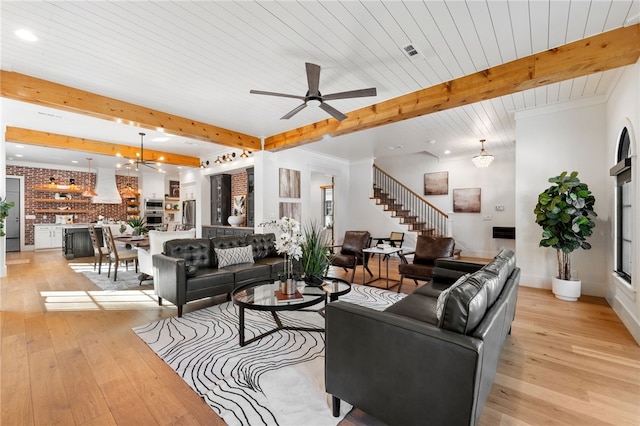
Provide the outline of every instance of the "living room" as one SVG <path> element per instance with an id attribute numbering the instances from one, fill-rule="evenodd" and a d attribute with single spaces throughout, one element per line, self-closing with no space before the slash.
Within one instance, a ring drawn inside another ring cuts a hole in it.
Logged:
<path id="1" fill-rule="evenodd" d="M 334 178 L 336 211 L 335 234 L 338 241 L 346 230 L 366 229 L 379 236 L 402 228 L 372 203 L 372 164 L 379 166 L 419 194 L 423 194 L 425 173 L 448 171 L 449 194 L 427 197 L 429 201 L 451 216 L 453 234 L 464 256 L 490 258 L 503 247 L 515 249 L 522 274 L 523 298 L 528 304 L 522 322 L 514 329 L 535 340 L 534 323 L 551 317 L 556 321 L 585 322 L 570 330 L 592 342 L 610 332 L 621 339 L 615 342 L 628 357 L 629 334 L 640 343 L 640 302 L 636 296 L 639 274 L 634 263 L 631 283 L 626 283 L 613 273 L 615 262 L 615 182 L 608 171 L 616 162 L 619 135 L 624 126 L 632 133 L 632 169 L 635 173 L 640 121 L 640 63 L 616 69 L 610 89 L 601 96 L 527 109 L 525 100 L 515 114 L 515 149 L 493 149 L 490 143 L 485 147 L 496 158 L 488 169 L 478 169 L 470 162 L 473 154 L 448 157 L 416 153 L 394 157 L 381 156 L 351 161 L 301 147 L 274 152 L 260 151 L 252 153 L 256 176 L 256 222 L 279 217 L 278 170 L 283 168 L 301 171 L 301 202 L 303 212 L 311 205 L 309 185 L 314 174 L 330 175 Z M 213 424 L 216 420 L 204 412 L 201 400 L 193 393 L 181 399 L 171 385 L 185 394 L 191 390 L 172 376 L 172 372 L 132 334 L 129 328 L 173 315 L 169 308 L 154 307 L 136 312 L 129 310 L 96 314 L 79 311 L 67 315 L 78 321 L 62 320 L 60 313 L 44 316 L 37 293 L 51 288 L 90 291 L 89 283 L 81 283 L 68 271 L 57 278 L 46 276 L 60 265 L 59 254 L 38 253 L 37 263 L 29 252 L 32 263 L 28 270 L 10 264 L 1 291 L 7 305 L 3 304 L 3 359 L 24 357 L 42 351 L 42 358 L 11 373 L 3 360 L 2 379 L 16 385 L 21 375 L 42 374 L 60 392 L 64 387 L 56 373 L 45 375 L 49 364 L 65 370 L 67 379 L 79 352 L 88 353 L 91 366 L 82 359 L 77 369 L 99 383 L 110 402 L 120 400 L 111 423 L 149 422 L 149 410 L 158 409 L 171 422 Z M 584 306 L 567 307 L 541 295 L 549 288 L 555 265 L 555 251 L 538 247 L 540 229 L 534 222 L 533 210 L 538 194 L 548 186 L 547 179 L 564 171 L 578 171 L 582 180 L 588 183 L 596 197 L 597 220 L 591 250 L 576 252 L 573 266 L 583 283 L 584 305 L 598 308 L 586 315 L 603 316 L 614 324 L 610 330 L 605 326 L 588 336 L 589 318 L 582 317 Z M 38 388 L 35 377 L 29 385 L 16 386 L 13 391 L 31 404 L 39 399 L 42 405 L 36 411 L 12 404 L 11 413 L 33 411 L 20 423 L 35 424 L 64 419 L 70 424 L 89 424 L 89 419 L 101 423 L 98 416 L 58 415 L 56 403 L 70 404 Z M 636 388 L 637 364 L 614 350 L 605 356 L 630 365 L 615 371 L 615 379 L 598 389 L 600 393 L 615 392 L 618 385 L 631 394 Z M 481 187 L 481 213 L 453 213 L 452 189 Z M 205 205 L 208 195 L 208 176 L 226 169 L 211 164 L 208 169 L 187 171 L 180 176 L 181 185 L 192 185 Z M 528 415 L 507 410 L 499 413 L 500 400 L 494 399 L 482 424 L 513 419 L 535 424 L 535 404 L 527 400 Z M 541 388 L 535 377 L 527 381 L 525 393 L 546 403 L 558 395 Z M 504 361 L 503 372 L 517 364 L 536 363 L 536 355 L 513 353 Z M 516 240 L 492 239 L 490 230 L 494 226 L 515 226 Z M 565 353 L 565 342 L 575 342 L 573 336 L 562 342 L 563 331 L 555 330 L 553 351 Z M 574 403 L 581 398 L 579 386 L 570 389 L 573 411 L 587 410 L 586 404 Z M 553 382 L 552 371 L 579 361 L 569 356 L 547 371 L 546 381 Z M 503 376 L 495 392 L 500 392 L 510 385 L 515 394 L 518 385 Z M 632 424 L 633 414 L 628 412 L 610 423 Z M 164 382 L 159 392 L 147 383 L 152 378 Z M 639 247 L 640 231 L 636 224 L 633 233 L 634 248 Z M 528 96 L 553 96 L 540 87 Z M 18 289 L 22 280 L 29 281 L 28 296 Z M 159 398 L 145 408 L 144 394 Z M 552 315 L 565 309 L 572 311 L 570 318 Z M 564 413 L 559 422 L 571 423 L 571 414 Z M 364 142 L 371 135 L 365 130 L 357 138 Z M 615 313 L 600 310 L 605 300 Z M 3 399 L 13 390 L 2 384 Z M 136 402 L 128 409 L 122 400 L 129 398 Z M 633 205 L 640 199 L 640 191 L 635 187 Z M 595 367 L 591 357 L 580 368 Z M 339 136 L 324 143 L 341 144 Z M 209 212 L 201 209 L 199 225 Z M 5 167 L 4 142 L 0 152 Z M 626 406 L 629 397 L 626 393 L 621 404 Z M 109 323 L 127 326 L 110 328 Z M 401 139 L 389 145 L 403 145 Z M 632 379 L 618 379 L 628 373 Z M 550 333 L 550 326 L 539 333 Z M 193 418 L 187 412 L 193 407 Z M 92 393 L 99 387 L 90 386 Z"/>

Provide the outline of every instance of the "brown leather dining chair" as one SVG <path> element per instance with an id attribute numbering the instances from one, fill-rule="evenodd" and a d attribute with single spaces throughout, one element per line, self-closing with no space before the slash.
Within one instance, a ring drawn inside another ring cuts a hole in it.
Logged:
<path id="1" fill-rule="evenodd" d="M 372 277 L 373 273 L 369 270 L 368 265 L 369 254 L 362 251 L 364 249 L 370 247 L 372 238 L 368 231 L 346 231 L 342 245 L 333 247 L 340 247 L 340 252 L 334 255 L 331 261 L 331 266 L 336 266 L 345 269 L 352 269 L 351 282 L 353 282 L 357 266 L 361 264 Z"/>
<path id="2" fill-rule="evenodd" d="M 138 254 L 137 250 L 127 249 L 123 246 L 118 247 L 116 244 L 110 228 L 111 227 L 105 226 L 102 229 L 104 238 L 108 252 L 109 267 L 108 272 L 108 276 L 110 278 L 111 264 L 115 262 L 114 277 L 115 282 L 117 278 L 118 267 L 121 262 L 125 262 L 125 266 L 128 270 L 128 263 L 132 261 L 135 263 L 136 273 L 138 266 Z"/>
<path id="3" fill-rule="evenodd" d="M 107 248 L 100 244 L 95 228 L 95 225 L 89 223 L 88 229 L 93 247 L 94 251 L 94 272 L 96 268 L 96 263 L 98 266 L 98 274 L 102 273 L 101 272 L 101 265 L 103 261 L 107 259 L 109 254 Z"/>
<path id="4" fill-rule="evenodd" d="M 415 251 L 400 252 L 400 256 L 402 261 L 399 265 L 400 282 L 398 288 L 398 294 L 401 290 L 404 278 L 412 278 L 417 286 L 419 281 L 427 281 L 431 280 L 434 266 L 436 259 L 443 258 L 453 258 L 454 254 L 455 242 L 453 238 L 447 237 L 419 236 L 417 238 Z M 410 264 L 405 256 L 413 254 L 413 259 Z"/>

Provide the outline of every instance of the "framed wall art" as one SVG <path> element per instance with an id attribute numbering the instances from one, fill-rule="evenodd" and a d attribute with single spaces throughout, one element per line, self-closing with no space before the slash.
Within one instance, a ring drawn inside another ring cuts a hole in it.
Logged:
<path id="1" fill-rule="evenodd" d="M 453 189 L 453 211 L 457 213 L 481 213 L 481 188 L 463 188 L 461 189 Z"/>
<path id="2" fill-rule="evenodd" d="M 448 194 L 448 170 L 443 172 L 425 173 L 424 176 L 424 195 L 444 195 Z"/>
<path id="3" fill-rule="evenodd" d="M 179 198 L 180 196 L 180 182 L 178 181 L 169 181 L 169 187 L 170 189 L 169 196 L 173 198 Z"/>
<path id="4" fill-rule="evenodd" d="M 298 221 L 301 221 L 301 203 L 281 202 L 279 204 L 279 218 L 286 217 L 292 218 Z"/>
<path id="5" fill-rule="evenodd" d="M 239 216 L 245 214 L 245 203 L 246 195 L 235 195 L 233 201 L 233 215 Z"/>
<path id="6" fill-rule="evenodd" d="M 300 178 L 300 171 L 291 169 L 279 168 L 279 196 L 283 198 L 300 198 L 301 187 Z"/>

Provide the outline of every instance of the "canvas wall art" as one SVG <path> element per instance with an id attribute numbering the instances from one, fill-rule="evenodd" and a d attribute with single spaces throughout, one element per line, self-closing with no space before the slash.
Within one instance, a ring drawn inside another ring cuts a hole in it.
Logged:
<path id="1" fill-rule="evenodd" d="M 481 188 L 462 188 L 462 189 L 453 189 L 453 211 L 459 213 L 480 213 L 481 209 Z"/>
<path id="2" fill-rule="evenodd" d="M 424 195 L 444 195 L 448 194 L 448 170 L 443 172 L 425 173 L 424 176 Z"/>
<path id="3" fill-rule="evenodd" d="M 245 202 L 246 196 L 244 195 L 235 195 L 233 201 L 233 215 L 238 215 L 236 216 L 244 215 L 245 213 Z"/>
<path id="4" fill-rule="evenodd" d="M 292 218 L 298 221 L 301 221 L 301 203 L 281 202 L 279 204 L 279 218 L 286 217 Z"/>
<path id="5" fill-rule="evenodd" d="M 291 169 L 279 168 L 279 196 L 285 198 L 300 198 L 301 194 L 300 171 Z"/>

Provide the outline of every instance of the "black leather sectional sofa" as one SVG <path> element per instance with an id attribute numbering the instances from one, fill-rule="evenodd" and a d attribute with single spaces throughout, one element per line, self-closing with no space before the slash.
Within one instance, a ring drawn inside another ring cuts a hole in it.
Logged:
<path id="1" fill-rule="evenodd" d="M 242 236 L 178 239 L 164 242 L 163 254 L 153 254 L 154 282 L 159 304 L 165 299 L 176 305 L 178 309 L 178 316 L 182 317 L 183 305 L 191 301 L 223 294 L 230 294 L 235 288 L 249 283 L 277 278 L 284 269 L 284 258 L 275 251 L 275 233 L 243 235 Z M 216 249 L 224 250 L 251 246 L 253 263 L 243 262 L 220 267 Z"/>
<path id="2" fill-rule="evenodd" d="M 338 411 L 341 399 L 391 425 L 474 425 L 479 418 L 493 383 L 503 344 L 510 331 L 515 312 L 520 270 L 515 264 L 515 254 L 510 250 L 503 250 L 487 265 L 451 260 L 438 260 L 430 282 L 382 312 L 341 301 L 328 304 L 326 310 L 326 348 L 325 383 L 327 392 L 332 395 L 334 416 Z"/>

